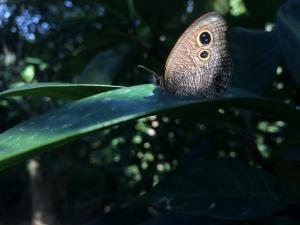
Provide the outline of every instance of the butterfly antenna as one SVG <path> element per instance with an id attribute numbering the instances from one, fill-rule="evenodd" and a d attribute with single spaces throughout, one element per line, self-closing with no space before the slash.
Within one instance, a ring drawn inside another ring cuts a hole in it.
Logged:
<path id="1" fill-rule="evenodd" d="M 152 70 L 145 67 L 141 65 L 136 66 L 143 69 L 144 69 L 152 74 L 157 77 L 159 75 L 157 73 Z"/>

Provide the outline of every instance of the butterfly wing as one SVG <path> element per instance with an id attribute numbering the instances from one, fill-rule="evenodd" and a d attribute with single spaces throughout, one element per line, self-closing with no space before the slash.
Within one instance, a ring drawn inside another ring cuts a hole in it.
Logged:
<path id="1" fill-rule="evenodd" d="M 179 95 L 203 95 L 207 97 L 213 97 L 222 95 L 228 85 L 229 84 L 232 72 L 232 62 L 227 48 L 226 35 L 227 26 L 226 22 L 221 16 L 214 12 L 210 12 L 197 19 L 182 35 L 178 40 L 171 52 L 166 62 L 164 78 L 164 88 L 170 92 Z"/>

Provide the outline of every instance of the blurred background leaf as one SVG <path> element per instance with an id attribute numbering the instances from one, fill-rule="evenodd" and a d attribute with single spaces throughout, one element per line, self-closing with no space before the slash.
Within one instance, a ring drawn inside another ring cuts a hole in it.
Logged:
<path id="1" fill-rule="evenodd" d="M 255 93 L 261 93 L 271 86 L 278 66 L 280 62 L 280 51 L 277 38 L 275 31 L 269 32 L 261 30 L 253 30 L 241 28 L 235 28 L 229 31 L 229 42 L 234 66 L 233 79 L 233 84 L 239 87 L 242 87 Z"/>
<path id="2" fill-rule="evenodd" d="M 128 69 L 131 66 L 136 66 L 132 63 L 135 62 L 135 58 L 137 55 L 138 48 L 132 44 L 122 45 L 113 47 L 106 50 L 100 53 L 94 58 L 88 64 L 77 79 L 77 82 L 82 83 L 108 84 L 116 83 L 115 82 L 117 75 L 121 75 L 121 72 Z"/>
<path id="3" fill-rule="evenodd" d="M 210 216 L 225 219 L 250 219 L 268 215 L 280 210 L 285 207 L 285 201 L 287 193 L 283 185 L 271 175 L 247 165 L 228 160 L 223 160 L 211 161 L 206 161 L 190 162 L 186 166 L 179 168 L 173 173 L 166 177 L 154 190 L 145 196 L 145 201 L 149 202 L 155 206 L 166 210 L 189 215 L 197 215 Z"/>
<path id="4" fill-rule="evenodd" d="M 298 83 L 300 82 L 300 72 L 298 60 L 297 61 L 298 50 L 300 47 L 300 35 L 299 31 L 300 27 L 299 19 L 300 21 L 299 15 L 300 3 L 297 1 L 290 0 L 283 4 L 278 12 L 277 24 L 278 30 L 278 38 L 280 43 L 282 54 L 283 52 L 284 59 L 289 69 Z"/>

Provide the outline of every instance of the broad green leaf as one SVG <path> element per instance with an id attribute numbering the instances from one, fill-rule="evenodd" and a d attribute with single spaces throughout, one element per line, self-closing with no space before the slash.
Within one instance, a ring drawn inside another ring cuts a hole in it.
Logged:
<path id="1" fill-rule="evenodd" d="M 246 219 L 255 218 L 268 215 L 279 211 L 285 207 L 286 189 L 276 178 L 264 171 L 243 163 L 232 160 L 201 160 L 203 161 L 189 162 L 187 166 L 179 167 L 177 170 L 170 174 L 151 191 L 144 196 L 145 201 L 155 206 L 174 212 L 192 215 L 203 215 L 226 219 Z"/>
<path id="2" fill-rule="evenodd" d="M 115 80 L 118 75 L 130 65 L 131 65 L 135 54 L 137 54 L 138 50 L 138 46 L 132 43 L 131 44 L 120 44 L 102 51 L 95 57 L 91 60 L 81 74 L 78 76 L 77 81 L 79 83 L 91 83 L 112 84 Z"/>
<path id="3" fill-rule="evenodd" d="M 256 93 L 261 93 L 272 84 L 273 79 L 280 61 L 280 51 L 276 31 L 268 32 L 261 30 L 254 30 L 242 28 L 234 28 L 230 30 L 228 37 L 229 39 L 230 49 L 233 61 L 233 84 L 240 87 Z"/>
<path id="4" fill-rule="evenodd" d="M 212 99 L 205 99 L 198 97 L 181 97 L 159 91 L 153 84 L 146 84 L 117 89 L 89 97 L 70 103 L 59 109 L 47 113 L 24 122 L 8 130 L 0 135 L 0 167 L 4 168 L 23 159 L 26 159 L 37 153 L 87 135 L 98 130 L 132 120 L 150 115 L 161 113 L 167 113 L 175 115 L 189 115 L 190 118 L 200 118 L 206 114 L 208 108 L 236 107 L 268 113 L 281 120 L 285 120 L 300 129 L 300 112 L 297 110 L 285 104 L 259 97 L 237 88 L 230 88 L 223 97 Z"/>
<path id="5" fill-rule="evenodd" d="M 86 97 L 104 92 L 115 89 L 120 88 L 120 86 L 103 85 L 91 84 L 75 84 L 53 83 L 38 83 L 34 84 L 29 84 L 14 88 L 1 92 L 0 93 L 0 97 L 28 96 L 43 96 L 63 98 L 74 99 L 78 99 Z"/>
<path id="6" fill-rule="evenodd" d="M 278 12 L 277 25 L 278 34 L 280 46 L 286 63 L 291 73 L 292 73 L 298 84 L 300 84 L 300 67 L 299 60 L 300 38 L 300 1 L 296 0 L 289 0 L 284 3 Z"/>

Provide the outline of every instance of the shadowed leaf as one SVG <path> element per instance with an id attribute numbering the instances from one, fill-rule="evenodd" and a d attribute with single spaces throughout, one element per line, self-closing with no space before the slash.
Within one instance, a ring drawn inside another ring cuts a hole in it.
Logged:
<path id="1" fill-rule="evenodd" d="M 299 85 L 300 83 L 300 67 L 299 60 L 300 38 L 300 1 L 296 0 L 291 0 L 284 3 L 278 12 L 277 26 L 279 41 L 280 45 L 286 64 L 296 80 Z"/>
<path id="2" fill-rule="evenodd" d="M 234 28 L 230 30 L 228 37 L 229 37 L 230 49 L 232 54 L 233 64 L 233 84 L 240 87 L 256 93 L 261 93 L 272 84 L 273 79 L 280 61 L 280 49 L 278 43 L 276 31 L 268 32 L 261 30 L 255 30 L 240 28 Z"/>
<path id="3" fill-rule="evenodd" d="M 179 213 L 194 215 L 203 215 L 226 219 L 246 219 L 255 218 L 268 215 L 281 210 L 285 205 L 286 192 L 285 187 L 281 184 L 277 178 L 261 170 L 240 162 L 231 160 L 203 160 L 196 162 L 189 162 L 189 164 L 178 169 L 171 174 L 167 175 L 165 179 L 145 197 L 146 202 L 149 202 L 158 207 Z"/>

